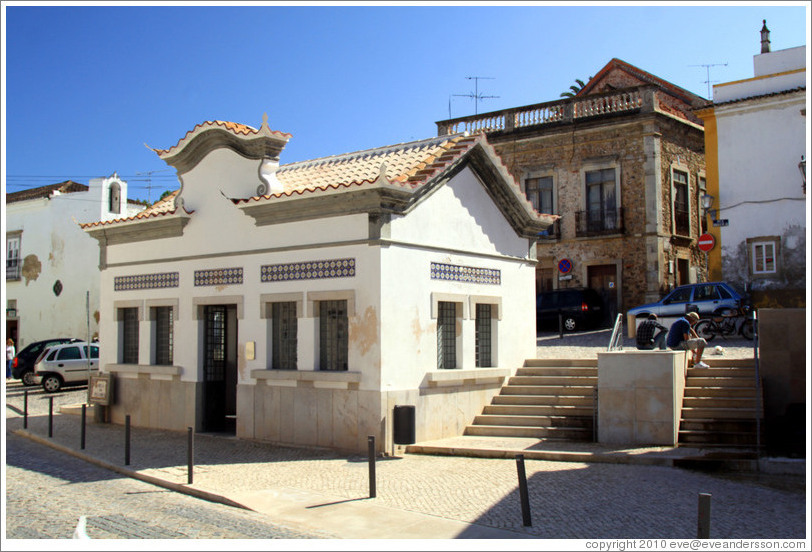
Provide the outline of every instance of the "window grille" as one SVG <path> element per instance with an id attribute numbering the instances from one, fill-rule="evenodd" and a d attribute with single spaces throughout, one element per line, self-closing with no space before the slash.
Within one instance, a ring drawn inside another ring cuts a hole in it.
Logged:
<path id="1" fill-rule="evenodd" d="M 272 304 L 272 369 L 297 370 L 297 322 L 296 302 L 281 302 Z"/>
<path id="2" fill-rule="evenodd" d="M 346 300 L 319 301 L 320 317 L 320 370 L 331 371 L 348 371 L 348 327 L 347 304 Z"/>
<path id="3" fill-rule="evenodd" d="M 124 364 L 138 364 L 139 336 L 139 330 L 138 309 L 134 307 L 129 308 L 124 308 L 120 309 L 120 318 L 122 326 L 122 357 L 121 362 Z"/>
<path id="4" fill-rule="evenodd" d="M 204 381 L 208 382 L 225 380 L 226 337 L 226 306 L 205 306 L 205 348 Z"/>
<path id="5" fill-rule="evenodd" d="M 7 238 L 7 242 L 6 273 L 6 280 L 19 280 L 21 276 L 20 245 L 21 240 L 19 235 L 18 235 Z"/>
<path id="6" fill-rule="evenodd" d="M 156 340 L 155 365 L 172 365 L 173 361 L 173 308 L 168 306 L 162 307 L 155 307 L 154 316 L 155 322 Z"/>
<path id="7" fill-rule="evenodd" d="M 437 333 L 438 347 L 438 369 L 453 369 L 457 367 L 456 350 L 456 303 L 439 301 L 438 306 Z"/>
<path id="8" fill-rule="evenodd" d="M 476 304 L 476 337 L 475 341 L 476 357 L 476 367 L 488 367 L 492 366 L 492 318 L 491 314 L 492 306 L 489 304 Z"/>

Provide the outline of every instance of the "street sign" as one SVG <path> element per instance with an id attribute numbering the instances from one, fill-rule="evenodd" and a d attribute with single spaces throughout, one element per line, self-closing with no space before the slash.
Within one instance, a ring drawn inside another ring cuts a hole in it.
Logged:
<path id="1" fill-rule="evenodd" d="M 726 219 L 721 219 L 719 220 L 714 220 L 713 222 L 713 226 L 716 227 L 724 227 L 728 226 L 730 220 Z"/>
<path id="2" fill-rule="evenodd" d="M 568 274 L 572 269 L 572 264 L 570 260 L 566 258 L 564 258 L 559 261 L 558 266 L 558 270 L 563 274 Z"/>
<path id="3" fill-rule="evenodd" d="M 708 233 L 704 233 L 706 234 L 701 235 L 697 243 L 699 249 L 704 252 L 708 252 L 714 248 L 715 244 L 715 240 L 714 236 Z"/>

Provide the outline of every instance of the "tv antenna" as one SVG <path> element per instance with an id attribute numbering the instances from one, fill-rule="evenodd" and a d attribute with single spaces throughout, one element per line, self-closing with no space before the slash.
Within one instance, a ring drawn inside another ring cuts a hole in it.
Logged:
<path id="1" fill-rule="evenodd" d="M 707 83 L 708 89 L 708 94 L 707 99 L 712 100 L 711 91 L 711 82 L 719 82 L 717 81 L 710 81 L 710 67 L 719 66 L 725 66 L 725 68 L 728 64 L 727 62 L 722 64 L 721 63 L 713 64 L 707 64 L 689 65 L 692 67 L 705 67 L 707 74 L 707 80 L 703 82 Z"/>
<path id="2" fill-rule="evenodd" d="M 135 175 L 142 176 L 146 175 L 146 186 L 148 193 L 148 203 L 152 204 L 151 199 L 152 177 L 152 173 L 162 172 L 166 172 L 172 169 L 166 168 L 168 169 L 152 170 L 150 171 L 136 172 Z"/>
<path id="3" fill-rule="evenodd" d="M 473 76 L 469 76 L 464 78 L 475 81 L 475 90 L 473 93 L 465 94 L 452 94 L 452 96 L 468 97 L 473 99 L 475 104 L 475 115 L 478 114 L 477 108 L 478 102 L 484 99 L 493 98 L 499 98 L 499 96 L 487 95 L 481 95 L 478 91 L 478 81 L 483 79 L 494 80 L 496 79 L 492 77 Z M 449 100 L 449 118 L 450 116 L 450 98 Z"/>

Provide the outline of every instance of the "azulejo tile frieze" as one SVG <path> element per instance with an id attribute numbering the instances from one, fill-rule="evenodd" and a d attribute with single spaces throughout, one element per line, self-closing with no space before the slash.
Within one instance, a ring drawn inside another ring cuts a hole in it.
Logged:
<path id="1" fill-rule="evenodd" d="M 356 262 L 354 258 L 347 258 L 343 259 L 335 259 L 282 264 L 266 265 L 261 266 L 261 282 L 267 282 L 337 278 L 354 277 L 356 273 Z"/>
<path id="2" fill-rule="evenodd" d="M 144 274 L 136 275 L 114 277 L 114 291 L 122 291 L 149 289 L 172 288 L 179 286 L 179 272 L 168 272 L 166 273 Z"/>
<path id="3" fill-rule="evenodd" d="M 501 271 L 497 269 L 480 268 L 431 262 L 431 279 L 453 281 L 469 283 L 497 285 L 501 285 Z"/>
<path id="4" fill-rule="evenodd" d="M 196 270 L 194 273 L 194 286 L 233 285 L 238 285 L 243 283 L 243 267 L 231 268 L 204 270 Z"/>

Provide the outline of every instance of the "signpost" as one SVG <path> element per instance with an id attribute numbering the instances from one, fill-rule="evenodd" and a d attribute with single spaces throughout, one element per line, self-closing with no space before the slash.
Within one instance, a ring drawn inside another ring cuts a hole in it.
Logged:
<path id="1" fill-rule="evenodd" d="M 699 237 L 697 244 L 699 249 L 704 252 L 709 252 L 714 248 L 715 244 L 715 239 L 713 235 L 708 233 L 705 233 Z"/>
<path id="2" fill-rule="evenodd" d="M 558 266 L 558 270 L 563 274 L 568 274 L 572 269 L 572 264 L 570 260 L 566 258 L 564 258 L 559 261 Z"/>

